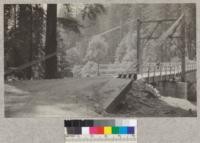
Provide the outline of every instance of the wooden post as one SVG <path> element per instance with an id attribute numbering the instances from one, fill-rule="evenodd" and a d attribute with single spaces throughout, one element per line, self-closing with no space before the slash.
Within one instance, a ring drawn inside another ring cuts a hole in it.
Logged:
<path id="1" fill-rule="evenodd" d="M 142 53 L 140 52 L 142 52 L 140 42 L 141 42 L 140 39 L 141 41 L 140 36 L 141 23 L 140 19 L 137 19 L 137 73 L 140 73 L 140 68 L 142 65 L 141 66 L 142 62 L 142 56 L 141 58 Z"/>
<path id="2" fill-rule="evenodd" d="M 149 83 L 150 77 L 149 79 L 150 73 L 150 66 L 148 66 L 148 82 L 146 83 Z"/>
<path id="3" fill-rule="evenodd" d="M 154 73 L 153 78 L 153 82 L 155 82 L 155 78 L 156 66 L 154 66 Z"/>
<path id="4" fill-rule="evenodd" d="M 169 67 L 165 66 L 165 81 L 167 81 L 167 68 Z"/>
<path id="5" fill-rule="evenodd" d="M 172 66 L 170 62 L 170 69 L 169 80 L 171 77 L 172 72 L 171 74 L 172 71 Z"/>
<path id="6" fill-rule="evenodd" d="M 160 81 L 162 81 L 162 66 L 160 64 Z"/>
<path id="7" fill-rule="evenodd" d="M 174 79 L 176 76 L 176 65 L 174 65 Z"/>

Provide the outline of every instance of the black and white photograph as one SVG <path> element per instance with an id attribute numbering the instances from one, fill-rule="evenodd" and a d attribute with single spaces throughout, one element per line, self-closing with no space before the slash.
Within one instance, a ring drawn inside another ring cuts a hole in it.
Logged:
<path id="1" fill-rule="evenodd" d="M 5 117 L 9 118 L 34 117 L 149 117 L 197 117 L 197 80 L 196 73 L 197 69 L 196 42 L 196 3 L 170 3 L 166 4 L 158 3 L 139 4 L 135 3 L 123 3 L 119 4 L 111 3 L 74 3 L 58 4 L 4 4 L 4 89 L 4 105 Z"/>

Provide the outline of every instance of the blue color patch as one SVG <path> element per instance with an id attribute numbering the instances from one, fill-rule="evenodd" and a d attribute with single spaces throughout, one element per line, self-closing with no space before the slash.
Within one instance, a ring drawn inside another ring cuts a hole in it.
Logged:
<path id="1" fill-rule="evenodd" d="M 119 134 L 127 134 L 127 133 L 128 129 L 127 131 L 128 127 L 119 127 Z"/>
<path id="2" fill-rule="evenodd" d="M 127 132 L 129 134 L 135 134 L 135 128 L 133 127 L 128 127 Z"/>

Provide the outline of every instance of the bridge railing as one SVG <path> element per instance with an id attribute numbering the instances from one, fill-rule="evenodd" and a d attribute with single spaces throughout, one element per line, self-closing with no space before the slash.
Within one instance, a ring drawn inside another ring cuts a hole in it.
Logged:
<path id="1" fill-rule="evenodd" d="M 139 80 L 141 78 L 148 78 L 148 79 L 152 77 L 157 77 L 159 76 L 162 80 L 162 76 L 173 76 L 173 77 L 178 74 L 181 74 L 182 70 L 181 63 L 179 62 L 175 62 L 177 63 L 158 63 L 160 64 L 153 63 L 149 63 L 142 66 L 141 71 L 138 75 Z M 191 70 L 196 70 L 196 62 L 194 61 L 189 61 L 185 63 L 187 64 L 186 65 L 185 68 L 186 72 L 193 71 Z"/>
<path id="2" fill-rule="evenodd" d="M 179 62 L 177 63 L 158 63 L 160 64 L 152 63 L 148 63 L 142 66 L 141 71 L 141 73 L 144 73 L 149 71 L 150 72 L 158 71 L 162 70 L 163 71 L 168 71 L 166 72 L 170 71 L 173 72 L 171 71 L 176 71 L 181 70 L 181 63 Z M 195 70 L 196 68 L 196 62 L 187 62 L 186 65 L 186 71 L 191 70 Z"/>
<path id="3" fill-rule="evenodd" d="M 128 63 L 121 63 L 105 64 L 99 64 L 99 75 L 102 76 L 108 76 L 112 77 L 116 76 L 121 73 L 127 73 L 128 69 L 131 69 L 129 68 L 133 65 L 132 64 L 131 62 L 126 62 Z M 77 65 L 75 66 L 77 70 L 78 69 L 80 70 L 78 71 L 73 71 L 74 78 L 75 77 L 81 77 L 81 73 L 80 75 L 81 69 L 82 69 L 84 65 Z M 89 71 L 89 76 L 93 77 L 98 75 L 97 72 L 98 74 L 98 70 L 97 65 L 95 69 L 92 70 L 94 71 Z"/>
<path id="4" fill-rule="evenodd" d="M 136 73 L 136 65 L 130 62 L 126 62 L 128 63 L 123 63 L 105 64 L 100 64 L 99 67 L 99 75 L 102 76 L 109 76 L 111 77 L 118 76 L 119 74 L 128 76 L 127 77 L 134 77 L 129 74 L 135 75 L 133 74 L 137 74 L 138 78 L 152 77 L 157 76 L 171 75 L 175 75 L 180 74 L 182 70 L 181 67 L 181 62 L 175 62 L 167 63 L 169 62 L 161 63 L 148 63 L 144 64 L 141 68 L 141 72 L 140 73 Z M 187 61 L 186 64 L 186 72 L 189 71 L 196 70 L 196 62 L 194 61 Z M 89 75 L 91 76 L 97 76 L 98 69 L 95 69 L 95 71 L 89 73 L 93 75 Z M 126 76 L 122 76 L 125 77 L 126 77 Z M 83 68 L 83 65 L 82 66 Z"/>

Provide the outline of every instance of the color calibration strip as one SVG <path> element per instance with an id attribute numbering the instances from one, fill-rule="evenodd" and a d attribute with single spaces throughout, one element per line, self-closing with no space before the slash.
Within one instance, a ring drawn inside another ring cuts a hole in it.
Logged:
<path id="1" fill-rule="evenodd" d="M 134 141 L 136 140 L 137 125 L 137 121 L 134 119 L 123 119 L 115 120 L 117 119 L 113 120 L 66 120 L 64 121 L 65 131 L 65 138 L 66 140 L 73 139 L 81 140 L 84 139 L 91 140 L 89 139 L 95 140 L 93 139 L 99 140 L 97 139 L 104 140 L 115 140 L 119 139 L 127 141 L 127 140 Z"/>

